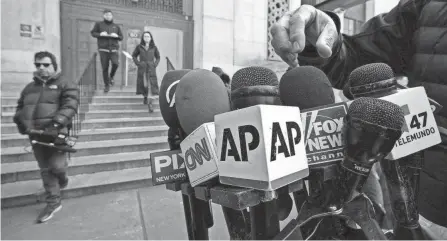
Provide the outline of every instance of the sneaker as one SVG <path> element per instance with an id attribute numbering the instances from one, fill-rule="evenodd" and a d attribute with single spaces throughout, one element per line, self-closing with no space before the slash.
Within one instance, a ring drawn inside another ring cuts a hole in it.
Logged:
<path id="1" fill-rule="evenodd" d="M 104 93 L 108 93 L 110 89 L 110 87 L 109 86 L 105 86 L 104 91 Z"/>
<path id="2" fill-rule="evenodd" d="M 68 185 L 68 181 L 69 181 L 68 177 L 65 176 L 63 180 L 59 180 L 60 189 L 65 189 Z"/>
<path id="3" fill-rule="evenodd" d="M 38 216 L 37 221 L 39 223 L 43 223 L 47 221 L 53 217 L 54 213 L 55 213 L 61 210 L 62 206 L 61 203 L 60 203 L 53 205 L 47 204 L 47 205 Z"/>
<path id="4" fill-rule="evenodd" d="M 110 85 L 113 86 L 114 86 L 114 79 L 112 77 L 110 80 Z"/>

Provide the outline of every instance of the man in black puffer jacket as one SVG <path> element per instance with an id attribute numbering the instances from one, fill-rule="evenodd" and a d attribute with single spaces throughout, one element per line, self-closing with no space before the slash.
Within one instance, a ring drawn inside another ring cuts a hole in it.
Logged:
<path id="1" fill-rule="evenodd" d="M 114 83 L 114 77 L 119 65 L 119 41 L 123 41 L 123 36 L 121 30 L 119 26 L 113 22 L 113 15 L 110 9 L 105 9 L 103 13 L 104 21 L 96 22 L 91 32 L 92 37 L 97 38 L 97 42 L 100 59 L 103 72 L 103 78 L 105 87 L 104 92 L 108 92 L 111 84 L 112 86 Z M 109 76 L 109 65 L 110 61 L 112 64 L 111 71 Z"/>
<path id="2" fill-rule="evenodd" d="M 56 73 L 57 69 L 57 64 L 55 56 L 48 52 L 39 52 L 35 54 L 35 65 L 37 70 L 34 73 L 33 81 L 26 86 L 21 93 L 15 113 L 14 120 L 21 134 L 28 134 L 29 129 L 42 130 L 53 133 L 68 133 L 67 127 L 71 122 L 72 118 L 76 114 L 79 102 L 79 91 L 77 86 L 74 82 L 60 78 L 60 73 Z M 44 222 L 50 219 L 54 213 L 61 209 L 61 202 L 60 189 L 65 188 L 68 184 L 68 178 L 66 172 L 67 162 L 65 153 L 56 150 L 45 146 L 34 145 L 33 148 L 34 155 L 38 163 L 47 197 L 46 199 L 47 205 L 36 220 L 39 222 Z"/>
<path id="3" fill-rule="evenodd" d="M 445 107 L 436 115 L 436 120 L 443 137 L 442 144 L 435 146 L 424 151 L 425 161 L 420 180 L 419 207 L 420 214 L 430 221 L 447 228 L 447 137 L 447 81 L 447 24 L 447 0 L 402 0 L 388 13 L 376 16 L 367 22 L 360 33 L 353 36 L 340 34 L 340 19 L 335 13 L 320 11 L 309 5 L 304 5 L 293 11 L 286 13 L 271 29 L 273 37 L 272 44 L 277 54 L 291 66 L 304 65 L 312 65 L 318 67 L 326 73 L 336 89 L 343 89 L 350 73 L 357 67 L 371 63 L 382 62 L 391 66 L 396 75 L 408 76 L 409 82 L 409 87 L 424 86 L 428 96 Z"/>

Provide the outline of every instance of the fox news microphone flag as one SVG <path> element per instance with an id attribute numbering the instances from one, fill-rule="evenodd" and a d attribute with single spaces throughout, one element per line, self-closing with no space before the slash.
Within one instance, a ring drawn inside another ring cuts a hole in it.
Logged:
<path id="1" fill-rule="evenodd" d="M 182 77 L 177 87 L 176 94 L 176 108 L 181 126 L 188 135 L 180 144 L 184 156 L 188 174 L 191 185 L 195 186 L 210 180 L 218 176 L 215 136 L 214 123 L 213 123 L 215 115 L 230 111 L 230 103 L 227 90 L 220 77 L 210 71 L 202 69 L 195 69 Z"/>

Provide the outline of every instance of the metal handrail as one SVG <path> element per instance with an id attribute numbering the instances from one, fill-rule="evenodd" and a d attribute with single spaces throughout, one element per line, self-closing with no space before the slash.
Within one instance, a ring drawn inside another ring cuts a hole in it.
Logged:
<path id="1" fill-rule="evenodd" d="M 87 113 L 89 109 L 89 105 L 92 101 L 93 97 L 94 97 L 97 86 L 97 68 L 96 63 L 97 53 L 94 53 L 88 62 L 86 67 L 76 81 L 79 91 L 78 97 L 79 103 L 77 112 L 73 119 L 70 132 L 71 135 L 76 136 L 81 131 L 82 127 L 82 123 L 85 119 L 85 113 Z"/>
<path id="2" fill-rule="evenodd" d="M 167 71 L 175 70 L 175 68 L 172 63 L 168 57 L 166 57 L 167 67 Z"/>

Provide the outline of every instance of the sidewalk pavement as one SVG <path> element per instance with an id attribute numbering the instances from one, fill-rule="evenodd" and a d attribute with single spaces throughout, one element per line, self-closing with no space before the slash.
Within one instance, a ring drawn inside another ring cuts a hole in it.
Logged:
<path id="1" fill-rule="evenodd" d="M 43 224 L 36 224 L 35 219 L 44 206 L 44 204 L 1 210 L 1 240 L 23 239 L 28 240 L 141 240 L 145 239 L 154 240 L 186 240 L 187 236 L 181 194 L 166 190 L 164 186 L 155 186 L 148 188 L 101 194 L 72 199 L 63 200 L 63 208 L 51 220 Z M 223 216 L 221 207 L 213 204 L 214 225 L 210 230 L 210 240 L 230 240 Z M 420 223 L 428 227 L 442 239 L 447 239 L 447 229 L 440 228 L 424 220 Z M 296 216 L 295 206 L 288 219 L 281 223 L 281 227 L 288 223 L 292 217 Z M 141 202 L 141 213 L 140 211 L 139 198 Z"/>
<path id="2" fill-rule="evenodd" d="M 56 213 L 54 217 L 46 223 L 36 225 L 35 220 L 44 204 L 1 210 L 1 239 L 64 240 L 140 240 L 144 239 L 157 240 L 163 239 L 178 240 L 186 240 L 187 236 L 181 194 L 166 190 L 164 186 L 157 186 L 148 188 L 101 194 L 72 199 L 62 200 L 62 210 Z M 210 239 L 229 239 L 221 208 L 213 204 L 213 210 L 215 217 L 214 227 L 210 231 Z M 140 199 L 142 212 L 140 212 L 139 197 Z"/>

